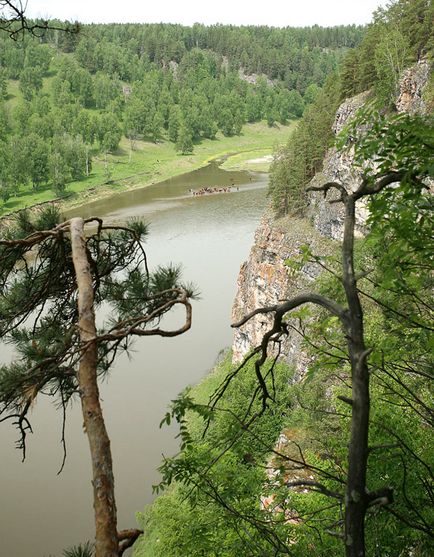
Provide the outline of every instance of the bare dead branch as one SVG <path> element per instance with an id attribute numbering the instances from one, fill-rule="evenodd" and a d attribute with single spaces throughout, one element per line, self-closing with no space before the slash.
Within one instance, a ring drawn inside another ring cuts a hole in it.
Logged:
<path id="1" fill-rule="evenodd" d="M 284 302 L 283 303 L 256 309 L 245 316 L 237 322 L 231 325 L 234 328 L 238 328 L 243 325 L 256 315 L 263 314 L 274 313 L 277 318 L 281 320 L 284 314 L 304 304 L 311 303 L 322 307 L 328 310 L 331 314 L 337 316 L 341 321 L 345 328 L 347 324 L 347 311 L 336 302 L 316 293 L 310 293 L 308 294 L 302 294 Z"/>
<path id="2" fill-rule="evenodd" d="M 375 195 L 391 184 L 400 182 L 406 175 L 407 173 L 403 171 L 397 172 L 391 172 L 380 178 L 377 178 L 374 182 L 366 177 L 363 179 L 361 184 L 357 190 L 352 194 L 354 199 L 357 200 L 365 196 Z"/>
<path id="3" fill-rule="evenodd" d="M 308 488 L 313 491 L 316 491 L 326 496 L 342 501 L 343 497 L 341 493 L 334 492 L 330 490 L 320 483 L 312 480 L 293 480 L 295 481 L 286 482 L 285 485 L 290 488 L 299 487 L 304 487 Z"/>
<path id="4" fill-rule="evenodd" d="M 27 18 L 25 14 L 27 7 L 27 1 L 17 0 L 0 0 L 0 31 L 6 31 L 11 39 L 15 40 L 27 33 L 38 37 L 42 36 L 48 30 L 55 30 L 70 33 L 78 33 L 79 29 L 79 23 L 67 23 L 63 26 L 56 25 L 47 20 L 40 20 L 34 21 Z"/>
<path id="5" fill-rule="evenodd" d="M 348 196 L 348 192 L 342 184 L 338 182 L 328 182 L 322 186 L 314 187 L 310 187 L 305 190 L 308 192 L 323 192 L 325 199 L 330 189 L 334 189 L 338 190 L 341 195 L 337 200 L 332 200 L 335 201 L 345 203 Z"/>

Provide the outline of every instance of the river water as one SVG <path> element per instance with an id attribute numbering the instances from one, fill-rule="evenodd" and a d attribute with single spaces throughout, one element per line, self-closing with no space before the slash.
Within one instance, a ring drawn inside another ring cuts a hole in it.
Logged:
<path id="1" fill-rule="evenodd" d="M 134 514 L 153 498 L 151 486 L 158 481 L 157 469 L 163 453 L 169 455 L 177 451 L 174 428 L 159 429 L 159 424 L 170 402 L 186 385 L 198 382 L 214 364 L 220 351 L 231 344 L 230 314 L 240 265 L 247 257 L 254 233 L 264 208 L 267 175 L 223 171 L 214 163 L 203 169 L 151 186 L 92 203 L 67 215 L 98 216 L 121 223 L 130 217 L 142 217 L 150 223 L 150 235 L 146 247 L 151 266 L 182 262 L 184 279 L 195 283 L 202 296 L 193 306 L 193 326 L 191 331 L 175 339 L 147 338 L 135 342 L 131 360 L 124 355 L 117 361 L 108 381 L 101 385 L 102 404 L 112 445 L 120 529 L 136 526 Z M 27 460 L 21 464 L 21 454 L 13 448 L 17 432 L 8 424 L 0 424 L 1 469 L 0 480 L 0 556 L 5 557 L 60 557 L 64 547 L 93 538 L 93 517 L 89 451 L 78 404 L 72 407 L 68 415 L 67 428 L 68 457 L 63 472 L 57 475 L 62 460 L 61 435 L 61 415 L 46 398 L 36 403 L 33 413 L 34 434 L 29 439 Z M 235 184 L 233 193 L 192 197 L 188 192 L 189 188 L 197 189 L 203 186 L 228 185 Z M 2 346 L 1 360 L 6 362 L 11 355 Z"/>

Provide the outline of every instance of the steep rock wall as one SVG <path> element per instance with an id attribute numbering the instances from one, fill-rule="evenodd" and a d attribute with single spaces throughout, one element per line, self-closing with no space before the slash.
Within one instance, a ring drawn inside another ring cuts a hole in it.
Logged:
<path id="1" fill-rule="evenodd" d="M 329 204 L 333 196 L 332 191 L 325 200 L 322 194 L 312 193 L 309 199 L 308 219 L 292 219 L 288 217 L 275 222 L 270 214 L 266 214 L 258 227 L 248 261 L 242 265 L 238 280 L 238 291 L 234 302 L 232 315 L 233 323 L 256 308 L 271 305 L 307 290 L 321 270 L 315 265 L 306 266 L 297 276 L 292 276 L 284 261 L 299 254 L 302 245 L 309 244 L 314 253 L 325 255 L 337 247 L 336 241 L 342 238 L 344 212 L 339 204 Z M 426 109 L 423 97 L 423 90 L 428 80 L 430 68 L 427 60 L 422 60 L 405 72 L 401 81 L 396 107 L 398 111 L 413 114 L 423 114 Z M 314 177 L 309 186 L 317 186 L 329 181 L 338 181 L 353 192 L 360 183 L 361 172 L 354 169 L 352 150 L 341 153 L 333 148 L 327 152 L 323 164 L 323 170 Z M 257 316 L 245 325 L 234 331 L 233 350 L 233 361 L 239 361 L 253 348 L 259 345 L 264 333 L 269 327 L 271 320 L 265 316 Z M 306 368 L 307 356 L 300 349 L 301 336 L 290 326 L 290 333 L 279 349 L 288 362 L 295 364 L 298 378 Z M 337 135 L 369 97 L 366 91 L 343 102 L 337 111 L 333 131 Z M 368 213 L 364 204 L 359 202 L 357 209 L 357 219 L 356 234 L 362 235 L 366 230 L 365 225 Z"/>
<path id="2" fill-rule="evenodd" d="M 406 112 L 410 114 L 425 114 L 427 110 L 427 106 L 423 96 L 424 89 L 429 79 L 430 67 L 429 62 L 425 59 L 421 59 L 418 63 L 405 71 L 400 82 L 400 92 L 396 104 L 396 108 L 398 112 Z"/>
<path id="3" fill-rule="evenodd" d="M 359 186 L 361 179 L 361 171 L 356 170 L 353 166 L 353 150 L 347 150 L 341 153 L 335 148 L 330 148 L 326 154 L 323 164 L 322 172 L 316 174 L 310 183 L 309 187 L 319 186 L 330 181 L 342 182 L 349 191 L 353 191 Z M 321 235 L 337 240 L 342 239 L 344 211 L 341 204 L 331 204 L 330 201 L 339 196 L 336 191 L 330 191 L 326 200 L 321 193 L 311 193 L 309 197 L 309 208 L 308 213 L 315 227 Z M 365 103 L 368 97 L 368 91 L 347 100 L 341 104 L 337 111 L 333 128 L 334 135 L 338 135 L 349 121 L 354 117 L 356 113 Z M 364 233 L 366 221 L 368 214 L 364 203 L 359 203 L 357 210 L 356 232 L 360 235 Z"/>
<path id="4" fill-rule="evenodd" d="M 310 285 L 320 272 L 320 268 L 314 264 L 305 265 L 300 273 L 295 273 L 285 264 L 285 260 L 299 256 L 301 246 L 308 244 L 314 253 L 329 254 L 332 250 L 332 243 L 318 233 L 308 219 L 299 219 L 288 217 L 275 221 L 270 213 L 266 213 L 257 229 L 253 246 L 248 260 L 241 267 L 238 279 L 238 291 L 233 305 L 232 318 L 234 322 L 256 308 L 273 304 L 310 289 Z M 233 361 L 240 361 L 253 347 L 258 345 L 271 324 L 271 318 L 265 315 L 256 316 L 246 324 L 235 331 L 233 345 Z M 284 355 L 287 361 L 295 365 L 299 376 L 305 367 L 307 356 L 303 356 L 299 351 L 301 338 L 297 331 L 297 322 L 289 322 L 290 334 L 281 341 L 280 353 Z M 272 351 L 275 355 L 280 350 L 277 344 Z"/>
<path id="5" fill-rule="evenodd" d="M 269 212 L 264 216 L 256 232 L 254 243 L 247 262 L 242 265 L 238 279 L 238 291 L 233 305 L 232 318 L 233 322 L 257 308 L 272 305 L 309 289 L 313 281 L 320 272 L 320 268 L 313 264 L 306 265 L 295 277 L 285 263 L 286 259 L 296 257 L 300 252 L 302 246 L 308 244 L 312 252 L 319 255 L 327 255 L 335 249 L 333 240 L 341 239 L 343 226 L 343 212 L 339 204 L 329 204 L 332 194 L 326 201 L 321 193 L 310 195 L 308 219 L 297 219 L 288 217 L 275 221 Z M 356 188 L 361 176 L 352 169 L 352 153 L 338 153 L 334 148 L 327 152 L 323 165 L 323 170 L 314 177 L 310 185 L 315 186 L 330 181 L 339 180 L 351 189 Z M 235 330 L 232 348 L 234 361 L 240 361 L 253 348 L 258 346 L 265 332 L 270 328 L 271 318 L 265 315 L 257 316 L 241 327 Z M 280 352 L 288 362 L 296 366 L 296 378 L 302 374 L 307 365 L 307 355 L 300 351 L 301 336 L 296 332 L 296 323 L 290 323 L 290 334 L 282 341 Z M 333 129 L 336 134 L 340 132 L 347 122 L 366 101 L 367 94 L 363 93 L 344 102 L 338 109 Z M 364 208 L 360 207 L 358 214 L 358 232 L 362 234 L 367 214 Z M 275 355 L 280 348 L 276 345 L 272 351 Z"/>

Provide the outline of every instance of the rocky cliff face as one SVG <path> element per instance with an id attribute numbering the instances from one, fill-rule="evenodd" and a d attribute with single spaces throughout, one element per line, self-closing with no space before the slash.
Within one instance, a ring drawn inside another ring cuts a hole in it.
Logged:
<path id="1" fill-rule="evenodd" d="M 275 304 L 307 289 L 318 275 L 321 270 L 314 265 L 307 265 L 297 276 L 293 276 L 284 261 L 299 254 L 302 245 L 309 244 L 313 252 L 324 255 L 337 248 L 335 241 L 341 239 L 343 228 L 343 212 L 340 204 L 330 204 L 333 195 L 331 192 L 326 201 L 322 194 L 311 194 L 307 219 L 292 219 L 288 217 L 275 222 L 270 214 L 266 214 L 259 225 L 248 261 L 242 265 L 238 280 L 238 291 L 234 302 L 232 317 L 234 322 L 256 308 Z M 332 147 L 326 154 L 323 165 L 323 170 L 314 177 L 310 185 L 317 186 L 329 181 L 338 181 L 350 190 L 354 190 L 360 183 L 361 174 L 352 167 L 353 157 L 351 150 L 342 154 Z M 412 114 L 423 113 L 425 109 L 422 92 L 428 79 L 429 69 L 427 61 L 422 61 L 405 72 L 401 84 L 400 94 L 396 102 L 397 110 L 408 112 Z M 270 319 L 265 316 L 257 316 L 242 327 L 235 330 L 233 345 L 233 359 L 238 362 L 253 348 L 259 345 L 264 333 L 270 326 Z M 296 323 L 290 323 L 290 333 L 280 347 L 280 352 L 288 361 L 296 366 L 298 376 L 302 375 L 307 363 L 307 356 L 300 351 L 301 337 L 292 326 Z M 333 130 L 337 135 L 365 102 L 369 93 L 363 93 L 343 102 L 337 112 Z M 368 213 L 366 208 L 361 202 L 357 209 L 357 233 L 361 235 L 365 232 L 365 225 Z M 278 350 L 276 345 L 274 352 Z"/>
<path id="2" fill-rule="evenodd" d="M 330 204 L 331 194 L 326 201 L 321 194 L 311 194 L 308 218 L 298 219 L 288 217 L 275 221 L 270 213 L 264 216 L 256 232 L 255 239 L 248 261 L 242 265 L 238 279 L 238 289 L 233 307 L 232 318 L 234 322 L 256 308 L 274 304 L 307 290 L 320 272 L 320 268 L 313 264 L 306 265 L 295 277 L 285 263 L 286 259 L 296 257 L 300 252 L 302 246 L 308 244 L 313 253 L 326 255 L 335 249 L 333 240 L 341 239 L 343 226 L 343 213 L 339 204 Z M 352 153 L 340 153 L 333 147 L 326 155 L 323 165 L 323 170 L 314 177 L 310 185 L 315 186 L 331 181 L 339 181 L 351 189 L 357 188 L 361 175 L 352 169 Z M 253 347 L 258 346 L 265 332 L 271 327 L 271 317 L 257 316 L 235 331 L 232 349 L 234 361 L 240 361 Z M 296 378 L 302 375 L 307 363 L 307 355 L 300 351 L 301 336 L 297 332 L 295 323 L 290 323 L 290 332 L 280 346 L 275 346 L 273 352 L 282 354 L 288 362 L 296 366 Z M 338 109 L 333 129 L 336 134 L 340 132 L 347 122 L 366 101 L 367 93 L 363 93 L 344 102 Z M 362 234 L 367 214 L 364 208 L 360 207 L 358 213 L 358 231 Z"/>
<path id="3" fill-rule="evenodd" d="M 319 186 L 330 181 L 336 181 L 343 184 L 349 191 L 353 191 L 359 186 L 361 178 L 361 172 L 354 169 L 353 164 L 353 154 L 352 150 L 341 152 L 332 147 L 326 154 L 323 164 L 323 170 L 313 178 L 309 186 Z M 331 191 L 325 200 L 321 193 L 311 193 L 309 201 L 309 217 L 320 234 L 339 241 L 342 237 L 344 213 L 340 204 L 331 204 L 330 200 L 337 196 L 337 192 Z M 335 136 L 339 134 L 347 123 L 354 117 L 358 109 L 364 105 L 368 96 L 368 92 L 364 92 L 343 102 L 337 111 L 333 129 Z M 364 205 L 360 202 L 357 214 L 357 228 L 356 233 L 363 234 L 368 214 Z"/>
<path id="4" fill-rule="evenodd" d="M 268 212 L 263 218 L 255 234 L 255 240 L 248 260 L 241 267 L 238 279 L 238 290 L 233 307 L 232 317 L 234 322 L 256 308 L 271 305 L 307 290 L 320 271 L 316 264 L 308 264 L 296 276 L 285 263 L 286 259 L 295 257 L 299 254 L 301 245 L 309 244 L 314 253 L 329 254 L 332 248 L 331 244 L 317 232 L 307 219 L 299 219 L 286 217 L 275 222 Z M 235 331 L 233 346 L 233 361 L 240 361 L 251 348 L 259 344 L 263 335 L 270 327 L 271 318 L 261 315 L 254 318 L 245 325 Z M 294 364 L 301 375 L 306 363 L 298 352 L 301 338 L 296 329 L 296 323 L 290 323 L 291 333 L 282 341 L 280 352 L 289 362 Z M 275 355 L 280 349 L 277 344 L 273 351 Z"/>
<path id="5" fill-rule="evenodd" d="M 423 92 L 429 78 L 430 66 L 426 59 L 422 59 L 415 65 L 405 71 L 400 83 L 400 92 L 396 104 L 396 109 L 400 112 L 406 112 L 410 114 L 422 114 L 426 113 L 427 109 L 426 103 L 423 97 Z"/>

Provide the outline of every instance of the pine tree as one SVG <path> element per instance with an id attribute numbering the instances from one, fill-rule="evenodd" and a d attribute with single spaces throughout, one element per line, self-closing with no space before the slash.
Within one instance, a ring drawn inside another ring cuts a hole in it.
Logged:
<path id="1" fill-rule="evenodd" d="M 0 338 L 15 345 L 16 356 L 12 364 L 0 366 L 0 422 L 11 421 L 19 431 L 18 446 L 26 457 L 26 439 L 31 429 L 29 413 L 36 398 L 45 394 L 54 395 L 65 416 L 68 405 L 77 395 L 81 402 L 85 430 L 89 443 L 92 463 L 96 536 L 96 557 L 119 557 L 122 547 L 135 540 L 140 532 L 136 530 L 118 532 L 110 441 L 105 425 L 99 397 L 98 380 L 107 375 L 118 353 L 129 348 L 132 337 L 156 335 L 170 337 L 181 334 L 191 326 L 191 289 L 181 285 L 179 268 L 172 266 L 165 268 L 159 266 L 153 274 L 149 273 L 142 242 L 147 233 L 146 227 L 137 221 L 126 226 L 106 226 L 99 218 L 76 218 L 59 223 L 59 212 L 50 207 L 32 219 L 26 211 L 17 215 L 15 225 L 4 230 L 0 245 Z M 160 320 L 175 306 L 183 306 L 186 312 L 185 323 L 177 329 L 166 329 Z M 96 327 L 95 313 L 102 303 L 110 308 L 111 320 L 100 329 Z"/>
<path id="2" fill-rule="evenodd" d="M 190 130 L 183 121 L 179 129 L 178 138 L 176 143 L 176 147 L 177 151 L 181 152 L 182 155 L 189 154 L 193 152 L 193 146 L 192 135 Z"/>

